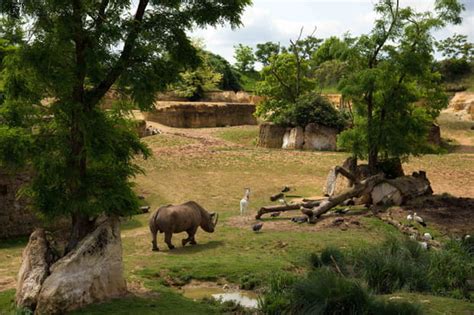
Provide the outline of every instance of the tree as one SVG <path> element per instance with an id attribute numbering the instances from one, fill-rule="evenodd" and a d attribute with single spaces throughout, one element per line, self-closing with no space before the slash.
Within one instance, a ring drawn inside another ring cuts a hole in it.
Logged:
<path id="1" fill-rule="evenodd" d="M 351 150 L 358 157 L 368 159 L 371 172 L 376 174 L 379 159 L 402 158 L 423 152 L 426 141 L 427 128 L 431 122 L 447 104 L 447 98 L 440 87 L 440 74 L 432 71 L 434 62 L 433 53 L 433 39 L 430 32 L 451 23 L 460 23 L 459 15 L 464 7 L 454 0 L 436 0 L 434 13 L 430 12 L 418 13 L 409 7 L 402 8 L 398 0 L 380 0 L 374 7 L 379 16 L 371 33 L 360 37 L 355 44 L 354 52 L 348 62 L 352 67 L 340 86 L 345 97 L 351 100 L 356 110 L 355 126 L 341 135 L 339 142 L 341 146 Z"/>
<path id="2" fill-rule="evenodd" d="M 436 42 L 436 46 L 438 50 L 442 53 L 443 57 L 450 59 L 464 59 L 469 62 L 473 60 L 474 56 L 474 44 L 468 41 L 467 35 L 455 34 L 454 35 L 443 40 Z"/>
<path id="3" fill-rule="evenodd" d="M 185 97 L 192 101 L 196 101 L 200 99 L 204 96 L 204 92 L 217 89 L 219 83 L 222 79 L 223 76 L 212 68 L 209 62 L 209 55 L 202 50 L 199 50 L 198 55 L 200 59 L 200 65 L 194 69 L 188 70 L 181 73 L 179 82 L 172 86 L 179 96 Z"/>
<path id="4" fill-rule="evenodd" d="M 253 50 L 250 46 L 246 46 L 241 44 L 239 44 L 235 46 L 234 47 L 235 50 L 234 57 L 236 61 L 235 65 L 238 70 L 244 73 L 250 72 L 254 71 L 254 65 L 256 60 L 254 55 Z"/>
<path id="5" fill-rule="evenodd" d="M 256 60 L 261 63 L 264 67 L 265 66 L 269 65 L 270 59 L 271 57 L 279 54 L 280 52 L 280 44 L 275 43 L 271 42 L 265 42 L 267 43 L 257 44 L 256 47 L 257 48 L 255 54 Z"/>
<path id="6" fill-rule="evenodd" d="M 32 36 L 18 47 L 17 53 L 7 57 L 6 98 L 0 114 L 0 166 L 28 167 L 35 176 L 28 190 L 33 206 L 46 217 L 54 218 L 66 214 L 73 219 L 68 247 L 70 251 L 94 227 L 94 220 L 99 214 L 122 215 L 132 213 L 139 205 L 129 179 L 141 171 L 133 162 L 135 154 L 150 155 L 148 149 L 139 140 L 125 117 L 125 107 L 109 112 L 101 111 L 99 105 L 105 94 L 113 87 L 128 94 L 135 105 L 145 110 L 151 106 L 156 91 L 165 89 L 167 85 L 175 80 L 184 62 L 196 63 L 195 51 L 185 32 L 193 28 L 229 22 L 233 27 L 240 25 L 240 16 L 250 0 L 218 1 L 152 1 L 147 0 L 51 1 L 3 0 L 0 4 L 0 12 L 12 25 L 27 29 Z M 45 105 L 44 99 L 49 99 L 50 103 Z"/>

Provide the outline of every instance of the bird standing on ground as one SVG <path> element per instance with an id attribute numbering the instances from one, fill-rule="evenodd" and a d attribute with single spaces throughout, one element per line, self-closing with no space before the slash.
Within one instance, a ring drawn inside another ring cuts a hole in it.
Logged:
<path id="1" fill-rule="evenodd" d="M 271 216 L 272 217 L 276 217 L 280 216 L 281 213 L 279 212 L 274 212 L 276 213 L 271 213 L 270 217 Z"/>
<path id="2" fill-rule="evenodd" d="M 243 197 L 240 201 L 240 213 L 241 217 L 248 209 L 249 203 L 250 192 L 250 188 L 245 188 L 245 192 Z"/>
<path id="3" fill-rule="evenodd" d="M 408 214 L 406 218 L 408 221 L 412 221 L 413 220 L 413 216 L 410 212 L 410 214 Z"/>
<path id="4" fill-rule="evenodd" d="M 426 227 L 426 223 L 424 221 L 422 217 L 418 216 L 416 212 L 415 212 L 413 216 L 413 220 L 417 222 L 423 226 Z"/>
<path id="5" fill-rule="evenodd" d="M 290 191 L 290 187 L 286 186 L 284 186 L 281 191 L 283 193 L 289 192 Z"/>
<path id="6" fill-rule="evenodd" d="M 259 232 L 262 228 L 263 227 L 263 223 L 261 222 L 262 223 L 257 223 L 252 226 L 252 230 L 255 232 Z"/>

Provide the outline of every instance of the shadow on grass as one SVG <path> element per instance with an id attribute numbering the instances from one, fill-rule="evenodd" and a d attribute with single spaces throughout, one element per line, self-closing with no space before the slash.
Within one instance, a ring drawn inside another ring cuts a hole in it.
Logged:
<path id="1" fill-rule="evenodd" d="M 184 247 L 178 246 L 175 248 L 176 249 L 163 251 L 164 252 L 170 255 L 183 255 L 200 252 L 216 248 L 221 246 L 225 243 L 222 241 L 209 241 L 209 242 L 201 244 L 199 243 L 195 245 L 187 245 Z"/>

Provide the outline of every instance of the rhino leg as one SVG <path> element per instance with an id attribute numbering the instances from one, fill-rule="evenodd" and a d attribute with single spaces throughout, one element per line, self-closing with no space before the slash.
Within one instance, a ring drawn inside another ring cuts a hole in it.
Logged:
<path id="1" fill-rule="evenodd" d="M 170 250 L 174 249 L 176 247 L 171 243 L 172 233 L 170 232 L 165 232 L 165 242 L 168 246 Z"/>
<path id="2" fill-rule="evenodd" d="M 182 245 L 183 247 L 189 242 L 194 245 L 195 244 L 196 244 L 194 237 L 194 236 L 196 232 L 197 228 L 192 228 L 188 230 L 187 229 L 188 238 L 182 240 Z"/>
<path id="3" fill-rule="evenodd" d="M 152 241 L 152 251 L 159 251 L 159 249 L 157 245 L 157 232 L 159 232 L 155 229 L 151 229 Z"/>

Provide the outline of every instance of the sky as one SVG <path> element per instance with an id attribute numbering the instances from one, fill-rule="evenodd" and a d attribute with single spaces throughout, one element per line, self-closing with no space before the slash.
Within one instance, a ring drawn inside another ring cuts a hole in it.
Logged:
<path id="1" fill-rule="evenodd" d="M 296 39 L 302 27 L 304 28 L 303 35 L 310 35 L 316 26 L 315 37 L 326 38 L 332 36 L 340 36 L 349 31 L 354 36 L 370 32 L 376 16 L 373 10 L 373 5 L 378 1 L 374 0 L 253 0 L 253 5 L 247 8 L 242 17 L 243 25 L 238 29 L 233 30 L 228 26 L 210 27 L 206 29 L 198 29 L 192 32 L 190 36 L 204 39 L 207 49 L 222 56 L 234 64 L 234 46 L 241 43 L 255 48 L 256 44 L 270 41 L 279 42 L 283 45 L 287 45 L 290 39 Z M 462 15 L 463 21 L 462 25 L 448 27 L 434 34 L 437 39 L 443 39 L 457 33 L 467 35 L 470 41 L 474 43 L 474 0 L 460 0 L 467 7 Z M 410 6 L 421 11 L 433 10 L 434 0 L 400 0 L 401 7 Z"/>

